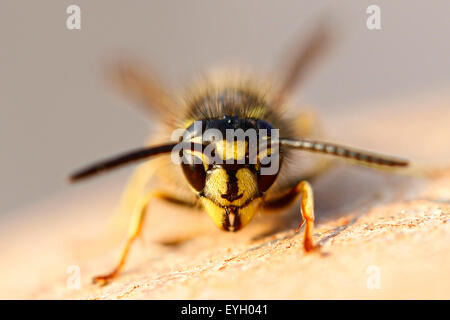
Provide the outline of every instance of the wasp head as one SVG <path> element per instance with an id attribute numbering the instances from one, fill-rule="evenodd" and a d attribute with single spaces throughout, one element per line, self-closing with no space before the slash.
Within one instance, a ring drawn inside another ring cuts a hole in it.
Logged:
<path id="1" fill-rule="evenodd" d="M 274 182 L 278 174 L 278 166 L 272 166 L 274 162 L 279 160 L 266 146 L 266 139 L 263 144 L 259 130 L 262 125 L 259 120 L 225 117 L 222 119 L 205 121 L 201 124 L 202 134 L 195 134 L 191 136 L 189 141 L 201 142 L 204 147 L 201 151 L 189 151 L 190 161 L 183 161 L 182 166 L 183 171 L 190 185 L 197 193 L 206 211 L 218 227 L 227 231 L 237 231 L 247 224 L 254 216 L 261 203 L 264 193 Z M 222 137 L 227 134 L 226 140 Z M 230 137 L 231 132 L 235 135 Z M 267 127 L 267 123 L 262 123 Z"/>

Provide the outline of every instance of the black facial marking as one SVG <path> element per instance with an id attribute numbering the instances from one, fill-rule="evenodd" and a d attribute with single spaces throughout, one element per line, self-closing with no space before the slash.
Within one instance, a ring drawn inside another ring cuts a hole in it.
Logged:
<path id="1" fill-rule="evenodd" d="M 242 198 L 243 194 L 242 193 L 238 195 L 235 195 L 227 193 L 226 194 L 222 194 L 221 197 L 224 199 L 229 200 L 227 201 L 232 202 L 241 198 Z"/>
<path id="2" fill-rule="evenodd" d="M 227 189 L 226 193 L 221 195 L 221 197 L 231 202 L 235 200 L 240 199 L 243 195 L 242 193 L 238 194 L 239 190 L 238 185 L 238 181 L 236 177 L 236 170 L 226 170 L 228 177 L 227 185 Z"/>

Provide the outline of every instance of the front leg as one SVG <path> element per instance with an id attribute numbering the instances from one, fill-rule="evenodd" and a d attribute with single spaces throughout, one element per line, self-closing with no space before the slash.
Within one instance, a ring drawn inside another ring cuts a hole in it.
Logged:
<path id="1" fill-rule="evenodd" d="M 301 193 L 301 202 L 300 211 L 302 218 L 302 220 L 297 229 L 297 232 L 305 224 L 304 241 L 304 245 L 305 251 L 309 252 L 317 248 L 314 244 L 313 239 L 314 217 L 314 201 L 313 192 L 310 184 L 306 181 L 301 181 L 292 188 L 285 193 L 282 193 L 282 195 L 269 200 L 265 202 L 264 207 L 270 209 L 278 209 L 284 207 L 290 203 Z"/>
<path id="2" fill-rule="evenodd" d="M 152 191 L 139 199 L 133 210 L 129 227 L 127 240 L 121 252 L 119 261 L 115 268 L 110 272 L 104 275 L 94 277 L 93 282 L 102 285 L 106 284 L 120 273 L 124 265 L 130 249 L 136 238 L 140 235 L 142 227 L 147 211 L 148 206 L 151 200 L 156 198 L 182 205 L 190 206 L 194 205 L 174 197 L 163 191 Z"/>

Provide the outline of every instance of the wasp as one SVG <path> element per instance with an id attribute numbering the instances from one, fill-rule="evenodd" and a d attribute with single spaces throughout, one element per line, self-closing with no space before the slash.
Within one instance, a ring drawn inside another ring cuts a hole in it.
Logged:
<path id="1" fill-rule="evenodd" d="M 303 245 L 307 253 L 319 248 L 313 241 L 314 213 L 314 200 L 312 188 L 309 182 L 321 169 L 309 175 L 296 173 L 295 168 L 303 164 L 297 160 L 300 152 L 310 152 L 344 158 L 360 164 L 377 167 L 406 167 L 409 161 L 310 138 L 311 122 L 298 120 L 289 110 L 289 98 L 309 67 L 324 50 L 329 42 L 329 33 L 322 27 L 316 29 L 301 49 L 295 50 L 289 66 L 277 81 L 261 81 L 261 78 L 239 72 L 212 73 L 204 77 L 181 96 L 173 95 L 155 78 L 142 73 L 142 69 L 123 64 L 116 68 L 117 79 L 124 90 L 139 99 L 162 123 L 161 134 L 152 141 L 160 141 L 93 164 L 70 175 L 70 181 L 78 181 L 127 164 L 142 161 L 132 177 L 124 193 L 122 208 L 131 211 L 131 221 L 126 242 L 117 265 L 111 272 L 94 278 L 94 283 L 105 284 L 119 274 L 123 267 L 132 244 L 140 234 L 149 203 L 155 198 L 186 206 L 200 205 L 211 218 L 215 225 L 224 231 L 237 232 L 248 224 L 260 209 L 281 209 L 291 204 L 300 195 L 300 222 L 298 230 L 304 226 Z M 247 136 L 232 140 L 223 138 L 229 130 L 254 131 L 258 142 L 251 144 Z M 147 182 L 154 177 L 162 181 L 162 187 L 148 190 Z M 173 140 L 171 134 L 177 129 L 183 131 L 183 139 Z M 218 133 L 214 139 L 203 139 L 208 129 Z M 268 133 L 261 138 L 262 132 L 277 131 L 277 139 Z M 189 161 L 173 161 L 172 154 Z M 274 161 L 278 161 L 274 170 L 264 170 L 271 167 Z M 176 149 L 180 144 L 184 147 L 181 151 Z"/>

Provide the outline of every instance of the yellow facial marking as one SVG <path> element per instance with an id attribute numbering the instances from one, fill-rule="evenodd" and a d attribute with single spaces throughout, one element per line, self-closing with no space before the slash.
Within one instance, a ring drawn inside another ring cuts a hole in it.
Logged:
<path id="1" fill-rule="evenodd" d="M 230 231 L 234 231 L 239 229 L 246 225 L 254 216 L 261 202 L 261 198 L 257 197 L 258 191 L 256 177 L 248 168 L 240 168 L 235 174 L 237 182 L 238 192 L 239 198 L 231 202 L 221 196 L 227 193 L 229 177 L 227 171 L 223 168 L 218 167 L 211 171 L 208 175 L 204 190 L 204 195 L 201 199 L 203 205 L 208 214 L 216 225 L 220 228 Z M 226 218 L 228 221 L 228 229 L 223 225 Z M 228 213 L 226 207 L 228 207 Z M 236 226 L 234 223 L 236 220 Z"/>
<path id="2" fill-rule="evenodd" d="M 242 198 L 240 199 L 243 204 L 244 203 L 253 196 L 258 193 L 258 188 L 256 179 L 255 175 L 248 169 L 246 168 L 242 168 L 237 171 L 236 175 L 239 193 L 239 194 L 243 194 Z"/>
<path id="3" fill-rule="evenodd" d="M 227 193 L 229 177 L 227 171 L 224 169 L 219 167 L 209 172 L 204 189 L 204 195 L 208 198 L 219 204 L 224 206 L 228 205 L 241 206 L 243 205 L 258 192 L 256 177 L 248 168 L 242 168 L 237 171 L 236 174 L 238 189 L 238 195 L 243 195 L 239 198 L 231 202 L 221 196 Z"/>
<path id="4" fill-rule="evenodd" d="M 215 143 L 216 151 L 216 155 L 218 155 L 221 160 L 226 161 L 227 159 L 231 159 L 234 161 L 245 159 L 246 152 L 247 146 L 247 141 L 231 141 L 223 140 Z"/>
<path id="5" fill-rule="evenodd" d="M 239 215 L 241 220 L 241 223 L 242 227 L 243 227 L 249 223 L 254 216 L 258 209 L 261 203 L 261 198 L 257 198 L 252 201 L 245 207 L 240 209 L 239 211 Z"/>
<path id="6" fill-rule="evenodd" d="M 207 213 L 211 218 L 216 226 L 222 229 L 223 229 L 223 224 L 224 218 L 226 214 L 225 209 L 220 207 L 216 205 L 210 200 L 207 198 L 201 198 L 201 201 L 204 208 Z"/>
<path id="7" fill-rule="evenodd" d="M 228 191 L 227 190 L 228 175 L 225 169 L 221 168 L 217 168 L 208 174 L 205 186 L 204 191 L 205 196 L 222 205 L 227 205 L 231 203 L 220 196 Z"/>
<path id="8" fill-rule="evenodd" d="M 226 217 L 226 209 L 218 206 L 210 200 L 206 198 L 201 198 L 201 201 L 205 210 L 210 217 L 213 221 L 215 225 L 221 229 L 225 229 L 223 224 Z M 254 216 L 258 209 L 261 203 L 261 198 L 256 198 L 250 202 L 247 206 L 238 209 L 238 216 L 233 219 L 240 219 L 241 224 L 240 227 L 241 228 L 247 225 L 251 220 Z"/>

